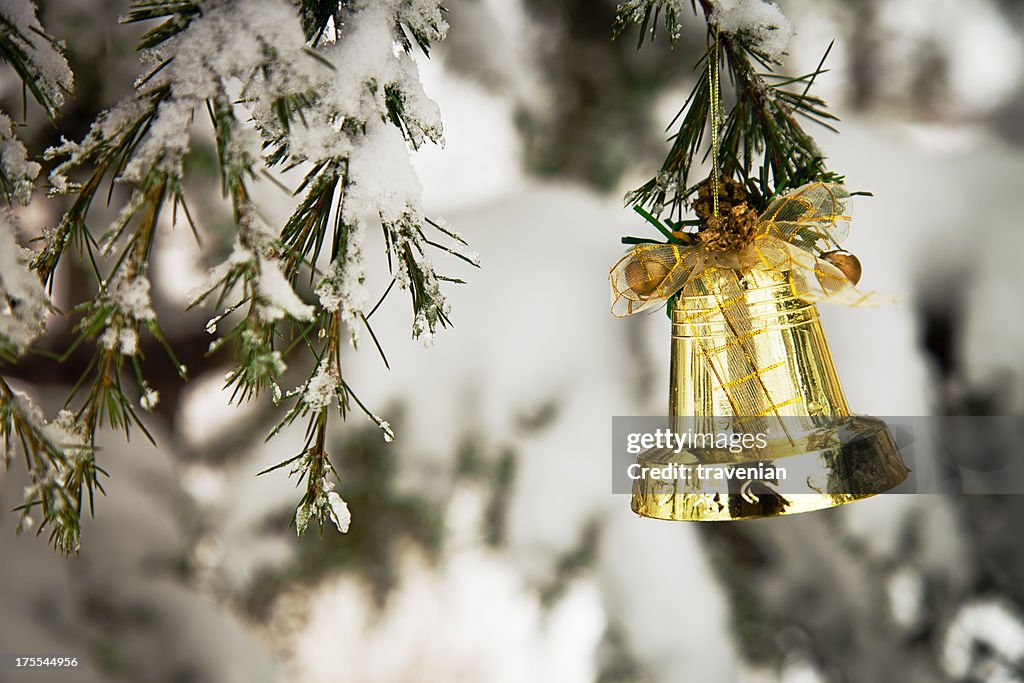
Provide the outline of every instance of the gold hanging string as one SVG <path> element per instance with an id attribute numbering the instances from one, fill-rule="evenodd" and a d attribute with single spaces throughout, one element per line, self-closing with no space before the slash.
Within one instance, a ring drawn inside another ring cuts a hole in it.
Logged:
<path id="1" fill-rule="evenodd" d="M 713 49 L 710 43 L 710 33 L 708 37 L 708 57 L 711 123 L 710 121 L 712 150 L 712 179 L 713 213 L 714 217 L 719 217 L 719 170 L 718 165 L 719 149 L 719 133 L 721 105 L 720 100 L 719 49 L 719 27 L 715 23 L 714 30 L 714 40 Z"/>
<path id="2" fill-rule="evenodd" d="M 709 32 L 707 49 L 708 57 L 709 79 L 711 149 L 712 161 L 711 169 L 713 210 L 713 217 L 720 217 L 720 200 L 719 142 L 721 118 L 720 74 L 720 29 L 715 23 L 713 46 Z M 764 381 L 756 356 L 732 318 L 732 314 L 723 303 L 716 286 L 709 281 L 710 289 L 714 294 L 723 319 L 735 341 L 742 351 L 744 359 L 752 372 L 750 376 L 756 379 L 758 387 L 763 394 L 768 406 L 767 414 L 774 414 L 791 445 L 796 444 L 779 412 L 779 405 L 775 401 Z M 728 389 L 721 380 L 719 370 L 715 366 L 716 360 L 700 340 L 699 342 L 709 366 L 718 378 L 727 397 L 735 412 L 741 412 Z M 719 286 L 727 286 L 731 294 L 739 290 L 739 283 L 735 273 L 728 273 L 725 278 L 719 280 Z"/>

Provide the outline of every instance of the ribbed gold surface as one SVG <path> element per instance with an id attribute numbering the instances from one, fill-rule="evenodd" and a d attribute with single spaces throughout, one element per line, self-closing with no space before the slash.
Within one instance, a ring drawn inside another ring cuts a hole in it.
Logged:
<path id="1" fill-rule="evenodd" d="M 735 414 L 727 395 L 730 389 L 735 393 L 740 385 L 722 387 L 735 382 L 748 385 L 756 410 L 746 410 L 750 415 L 783 416 L 842 416 L 850 413 L 819 319 L 817 308 L 792 296 L 784 273 L 754 271 L 740 283 L 744 289 L 746 315 L 753 333 L 743 344 L 752 356 L 752 363 L 740 362 L 729 368 L 729 359 L 720 353 L 717 359 L 720 373 L 716 374 L 704 351 L 726 347 L 734 338 L 724 316 L 711 295 L 682 296 L 677 298 L 673 311 L 670 380 L 669 414 L 675 416 L 726 416 Z M 732 310 L 739 312 L 743 306 L 733 306 Z M 749 376 L 756 368 L 757 377 Z"/>

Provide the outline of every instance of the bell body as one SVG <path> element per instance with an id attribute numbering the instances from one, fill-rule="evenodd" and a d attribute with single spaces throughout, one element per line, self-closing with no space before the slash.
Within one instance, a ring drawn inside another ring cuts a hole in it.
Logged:
<path id="1" fill-rule="evenodd" d="M 813 426 L 815 416 L 845 416 L 850 414 L 819 318 L 817 307 L 793 296 L 784 273 L 753 271 L 737 282 L 743 301 L 729 303 L 728 319 L 718 303 L 718 299 L 703 280 L 673 303 L 669 411 L 672 416 L 706 416 L 773 417 L 781 414 Z"/>
<path id="2" fill-rule="evenodd" d="M 642 466 L 656 468 L 677 465 L 762 463 L 784 466 L 788 474 L 784 487 L 779 480 L 639 479 L 634 482 L 632 507 L 639 515 L 670 520 L 724 520 L 776 516 L 824 508 L 883 492 L 902 482 L 909 473 L 885 424 L 876 418 L 851 416 L 820 322 L 816 306 L 793 296 L 787 272 L 749 271 L 741 277 L 733 271 L 716 271 L 687 286 L 673 302 L 669 410 L 676 433 L 759 433 L 767 436 L 767 447 L 735 453 L 719 450 L 649 451 L 638 456 Z"/>

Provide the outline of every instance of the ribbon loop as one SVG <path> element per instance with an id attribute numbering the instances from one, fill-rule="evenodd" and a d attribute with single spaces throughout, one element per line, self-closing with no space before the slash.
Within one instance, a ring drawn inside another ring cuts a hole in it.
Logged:
<path id="1" fill-rule="evenodd" d="M 794 294 L 807 302 L 828 301 L 856 306 L 880 303 L 878 296 L 858 291 L 842 270 L 821 258 L 822 253 L 838 248 L 849 233 L 850 217 L 847 213 L 848 190 L 840 183 L 813 182 L 795 189 L 775 199 L 761 215 L 752 236 L 734 250 L 725 252 L 711 249 L 699 238 L 691 245 L 665 244 L 643 244 L 635 246 L 612 267 L 609 275 L 612 298 L 612 313 L 618 317 L 626 317 L 666 301 L 713 268 L 731 269 L 742 275 L 743 271 L 756 270 L 788 272 Z"/>

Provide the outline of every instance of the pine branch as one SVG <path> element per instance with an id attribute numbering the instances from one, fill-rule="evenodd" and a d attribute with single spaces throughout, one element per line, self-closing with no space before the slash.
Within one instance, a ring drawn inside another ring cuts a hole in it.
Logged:
<path id="1" fill-rule="evenodd" d="M 21 26 L 0 7 L 0 61 L 6 62 L 12 67 L 26 90 L 43 109 L 49 118 L 54 119 L 65 97 L 71 90 L 71 74 L 61 55 L 62 47 L 58 41 L 44 32 L 35 17 L 33 7 L 28 25 Z M 57 55 L 57 61 L 63 67 L 60 72 L 49 72 L 37 55 L 42 51 L 51 51 Z"/>
<path id="2" fill-rule="evenodd" d="M 150 308 L 147 273 L 158 222 L 167 209 L 191 219 L 183 193 L 192 124 L 208 118 L 214 134 L 222 192 L 231 209 L 236 234 L 232 254 L 212 272 L 192 305 L 211 304 L 217 309 L 206 330 L 225 328 L 209 349 L 233 348 L 235 365 L 225 378 L 234 402 L 253 400 L 269 392 L 275 404 L 292 404 L 272 434 L 300 419 L 308 423 L 304 453 L 284 461 L 307 487 L 294 519 L 301 534 L 311 517 L 347 530 L 347 508 L 333 488 L 337 475 L 324 448 L 329 412 L 335 402 L 342 419 L 354 404 L 391 440 L 391 427 L 360 402 L 342 375 L 340 348 L 365 325 L 385 364 L 382 346 L 365 313 L 363 235 L 377 221 L 384 234 L 391 281 L 409 290 L 413 311 L 413 336 L 426 338 L 450 322 L 440 283 L 459 280 L 436 273 L 426 252 L 434 248 L 475 264 L 457 234 L 422 214 L 415 178 L 401 186 L 391 172 L 382 174 L 380 157 L 407 162 L 408 149 L 442 140 L 439 116 L 420 88 L 410 51 L 427 51 L 447 30 L 440 6 L 392 0 L 383 13 L 377 5 L 336 0 L 267 0 L 256 15 L 247 15 L 244 0 L 157 0 L 132 2 L 122 22 L 157 22 L 137 44 L 153 67 L 136 82 L 133 94 L 97 118 L 81 143 L 65 141 L 47 155 L 61 161 L 51 174 L 52 194 L 71 194 L 71 205 L 32 263 L 40 279 L 52 286 L 56 269 L 70 249 L 92 267 L 98 296 L 77 307 L 76 348 L 94 347 L 94 353 L 69 401 L 78 400 L 76 415 L 92 445 L 99 427 L 146 431 L 130 400 L 127 380 L 133 373 L 142 408 L 149 410 L 158 398 L 141 373 L 140 333 L 158 340 L 179 368 Z M 295 194 L 299 204 L 280 231 L 260 217 L 251 189 L 255 178 L 301 166 L 307 171 Z M 88 225 L 96 201 L 121 199 L 116 186 L 130 188 L 117 217 L 97 238 Z M 304 350 L 311 365 L 307 381 L 286 393 L 280 386 L 287 355 Z M 374 61 L 349 53 L 372 42 L 382 48 Z M 234 37 L 243 40 L 240 50 L 221 43 Z"/>
<path id="3" fill-rule="evenodd" d="M 25 532 L 38 523 L 36 534 L 48 529 L 51 545 L 64 554 L 77 552 L 80 540 L 80 521 L 83 491 L 87 493 L 91 507 L 93 489 L 102 489 L 96 478 L 103 471 L 94 465 L 91 448 L 86 442 L 82 425 L 69 411 L 62 411 L 49 423 L 28 397 L 12 389 L 4 378 L 0 377 L 0 457 L 5 467 L 19 454 L 24 462 L 29 481 L 24 491 L 24 503 L 15 509 L 19 514 L 18 533 Z M 71 87 L 72 77 L 57 40 L 48 35 L 36 18 L 34 5 L 26 3 L 21 8 L 9 3 L 0 7 L 0 61 L 7 62 L 22 81 L 23 92 L 31 94 L 52 121 Z M 14 363 L 43 331 L 51 305 L 41 281 L 37 280 L 15 238 L 14 219 L 7 211 L 0 208 L 0 308 L 4 309 L 0 333 L 0 362 Z M 16 135 L 12 119 L 0 111 L 0 194 L 9 205 L 15 201 L 28 206 L 34 190 L 33 182 L 40 169 Z"/>
<path id="4" fill-rule="evenodd" d="M 77 553 L 80 542 L 80 522 L 83 492 L 88 495 L 91 507 L 94 487 L 102 489 L 97 478 L 103 471 L 95 466 L 91 448 L 86 444 L 82 427 L 69 412 L 62 412 L 53 423 L 47 423 L 36 406 L 25 396 L 11 389 L 4 379 L 0 377 L 0 441 L 3 447 L 0 456 L 6 466 L 19 454 L 23 459 L 30 483 L 26 488 L 24 503 L 16 508 L 20 515 L 18 531 L 27 531 L 37 524 L 34 515 L 38 513 L 41 517 L 36 530 L 37 535 L 48 529 L 50 541 L 63 554 Z"/>
<path id="5" fill-rule="evenodd" d="M 830 123 L 837 120 L 820 97 L 809 94 L 810 87 L 823 70 L 824 59 L 814 72 L 796 78 L 778 75 L 779 59 L 765 50 L 753 34 L 723 30 L 719 25 L 716 4 L 711 0 L 699 0 L 705 21 L 709 50 L 694 67 L 697 81 L 670 127 L 680 121 L 670 138 L 671 147 L 658 175 L 627 195 L 626 202 L 646 207 L 655 215 L 666 214 L 669 220 L 682 221 L 688 202 L 699 184 L 691 176 L 697 164 L 709 160 L 711 120 L 709 62 L 717 55 L 723 83 L 732 85 L 726 106 L 728 114 L 722 122 L 717 164 L 722 175 L 734 178 L 745 184 L 752 206 L 763 210 L 774 196 L 814 179 L 841 180 L 826 168 L 824 157 L 812 136 L 805 129 L 800 119 L 835 130 Z M 647 35 L 653 37 L 658 18 L 662 17 L 671 41 L 680 34 L 680 19 L 667 0 L 635 0 L 621 6 L 615 29 L 617 35 L 630 23 L 640 26 L 640 46 Z"/>

